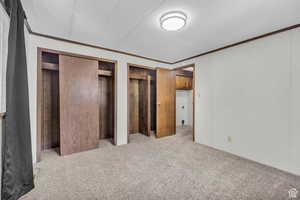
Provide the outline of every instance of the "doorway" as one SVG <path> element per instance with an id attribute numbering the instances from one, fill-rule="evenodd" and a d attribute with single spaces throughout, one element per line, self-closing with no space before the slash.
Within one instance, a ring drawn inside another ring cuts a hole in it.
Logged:
<path id="1" fill-rule="evenodd" d="M 194 77 L 195 65 L 193 64 L 194 65 L 189 65 L 181 67 L 174 69 L 176 73 L 176 134 L 180 136 L 186 137 L 190 137 L 194 142 L 195 137 L 194 128 L 194 113 L 195 115 L 194 109 L 195 89 L 194 85 L 195 82 Z"/>
<path id="2" fill-rule="evenodd" d="M 117 61 L 74 54 L 60 51 L 38 48 L 38 52 L 37 101 L 37 162 L 41 161 L 42 153 L 56 153 L 60 155 L 66 155 L 98 148 L 100 140 L 115 144 L 116 142 L 116 102 L 116 89 Z"/>

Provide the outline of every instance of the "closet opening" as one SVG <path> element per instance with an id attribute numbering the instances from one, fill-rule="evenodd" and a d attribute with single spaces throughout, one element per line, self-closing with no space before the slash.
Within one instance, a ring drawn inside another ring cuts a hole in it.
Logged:
<path id="1" fill-rule="evenodd" d="M 42 156 L 55 153 L 59 155 L 66 155 L 94 149 L 106 143 L 116 144 L 116 87 L 117 61 L 86 56 L 79 55 L 65 52 L 38 48 L 38 53 L 37 100 L 37 162 L 41 161 Z"/>
<path id="2" fill-rule="evenodd" d="M 98 79 L 99 95 L 99 139 L 108 141 L 112 143 L 112 144 L 116 144 L 115 129 L 115 115 L 116 109 L 115 110 L 116 89 L 115 85 L 116 81 L 115 73 L 116 75 L 115 67 L 115 63 L 111 62 L 103 61 L 99 61 Z"/>
<path id="3" fill-rule="evenodd" d="M 144 135 L 148 137 L 152 136 L 156 136 L 156 71 L 154 68 L 136 65 L 132 64 L 128 64 L 128 141 L 130 141 L 133 135 L 138 134 Z"/>
<path id="4" fill-rule="evenodd" d="M 60 152 L 60 115 L 59 108 L 60 110 L 59 99 L 59 55 L 57 54 L 46 52 L 41 52 L 42 58 L 42 102 L 41 100 L 42 106 L 42 125 L 41 144 L 40 144 L 42 152 L 50 150 L 53 150 L 58 153 Z"/>
<path id="5" fill-rule="evenodd" d="M 176 73 L 176 134 L 180 136 L 184 136 L 186 138 L 191 138 L 194 142 L 194 99 L 195 95 L 194 88 L 194 64 L 189 66 L 182 67 L 175 69 Z"/>

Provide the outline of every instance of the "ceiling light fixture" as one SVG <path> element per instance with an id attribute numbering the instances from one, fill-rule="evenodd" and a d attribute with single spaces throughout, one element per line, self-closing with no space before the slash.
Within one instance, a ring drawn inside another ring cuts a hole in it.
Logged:
<path id="1" fill-rule="evenodd" d="M 185 26 L 187 18 L 186 14 L 180 11 L 171 11 L 173 12 L 164 13 L 166 14 L 162 15 L 160 19 L 160 23 L 162 28 L 168 31 L 175 31 L 179 30 Z"/>

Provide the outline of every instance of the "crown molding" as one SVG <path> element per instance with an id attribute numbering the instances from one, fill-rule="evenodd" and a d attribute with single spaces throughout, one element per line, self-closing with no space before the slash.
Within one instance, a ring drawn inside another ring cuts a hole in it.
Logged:
<path id="1" fill-rule="evenodd" d="M 152 58 L 131 53 L 103 47 L 89 44 L 71 40 L 61 38 L 53 36 L 43 34 L 34 32 L 31 29 L 28 23 L 25 24 L 28 24 L 29 30 L 28 28 L 29 33 L 33 34 L 34 35 L 47 38 L 61 41 L 75 44 L 89 47 L 108 51 L 121 54 L 135 57 L 148 60 L 171 65 L 177 64 L 185 61 L 197 58 L 202 56 L 220 51 L 240 45 L 246 43 L 266 37 L 280 33 L 294 29 L 299 28 L 300 24 L 298 24 L 284 28 L 264 34 L 251 38 L 235 43 L 215 49 L 199 54 L 173 62 L 170 62 Z"/>
<path id="2" fill-rule="evenodd" d="M 300 27 L 300 24 L 295 24 L 297 25 L 294 25 L 284 28 L 274 31 L 264 34 L 251 38 L 235 43 L 222 47 L 205 52 L 200 54 L 183 59 L 177 61 L 172 63 L 173 64 L 177 64 L 181 62 L 182 62 L 199 57 L 209 54 L 224 50 L 225 49 L 233 47 L 249 42 L 260 39 L 266 37 L 283 32 L 298 28 Z"/>
<path id="3" fill-rule="evenodd" d="M 170 62 L 162 60 L 139 55 L 133 53 L 117 50 L 104 47 L 85 43 L 77 41 L 71 40 L 66 39 L 54 36 L 52 36 L 40 33 L 34 32 L 30 26 L 27 20 L 25 20 L 25 25 L 29 33 L 36 36 L 43 37 L 56 40 L 75 44 L 89 47 L 103 50 L 121 54 L 135 57 L 151 61 L 172 65 L 177 64 L 182 62 L 200 57 L 209 54 L 224 50 L 225 49 L 231 48 L 242 44 L 256 40 L 276 34 L 294 29 L 298 28 L 300 27 L 300 23 L 298 24 L 287 27 L 267 33 L 250 38 L 242 41 L 238 42 L 225 46 L 205 52 L 186 58 L 178 60 L 179 61 Z M 1 5 L 4 9 L 5 10 L 3 2 L 0 0 L 1 4 Z"/>

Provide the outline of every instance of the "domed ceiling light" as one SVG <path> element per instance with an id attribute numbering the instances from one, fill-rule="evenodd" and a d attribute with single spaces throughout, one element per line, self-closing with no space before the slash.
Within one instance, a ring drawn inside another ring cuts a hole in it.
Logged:
<path id="1" fill-rule="evenodd" d="M 175 31 L 179 30 L 185 26 L 187 18 L 186 14 L 180 11 L 171 11 L 173 12 L 164 13 L 166 14 L 162 15 L 160 19 L 160 23 L 162 28 L 168 31 Z"/>

